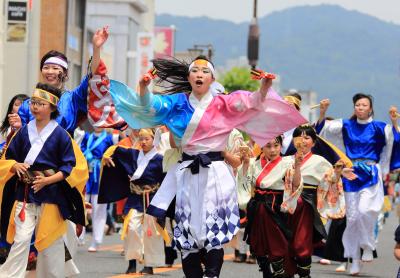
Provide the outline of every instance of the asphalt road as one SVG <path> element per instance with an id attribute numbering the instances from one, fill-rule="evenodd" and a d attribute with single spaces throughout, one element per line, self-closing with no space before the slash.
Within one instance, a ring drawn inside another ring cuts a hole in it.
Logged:
<path id="1" fill-rule="evenodd" d="M 142 276 L 138 274 L 132 275 L 127 275 L 123 274 L 127 267 L 127 263 L 121 255 L 122 245 L 118 234 L 105 237 L 105 242 L 97 253 L 87 253 L 87 244 L 79 248 L 76 258 L 76 262 L 81 272 L 80 277 L 90 278 L 111 277 L 138 277 Z M 395 278 L 400 264 L 400 262 L 396 261 L 393 255 L 394 239 L 394 231 L 398 223 L 396 216 L 392 213 L 379 235 L 378 252 L 379 257 L 372 262 L 363 264 L 362 271 L 360 277 Z M 262 277 L 258 270 L 258 265 L 232 263 L 232 249 L 226 248 L 225 260 L 220 278 L 247 277 Z M 312 277 L 334 278 L 343 277 L 350 277 L 345 274 L 335 272 L 336 265 L 323 266 L 317 263 L 313 263 L 312 268 Z M 173 268 L 168 268 L 156 269 L 157 274 L 152 277 L 169 277 L 173 278 L 177 277 L 181 278 L 184 277 L 179 260 Z M 88 243 L 91 237 L 88 234 L 86 242 Z M 141 270 L 140 265 L 137 270 Z M 318 258 L 314 258 L 316 262 Z"/>

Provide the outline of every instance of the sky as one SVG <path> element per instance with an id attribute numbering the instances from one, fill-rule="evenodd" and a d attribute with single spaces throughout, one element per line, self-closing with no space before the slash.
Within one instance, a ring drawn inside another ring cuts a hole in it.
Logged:
<path id="1" fill-rule="evenodd" d="M 212 18 L 230 20 L 238 23 L 251 20 L 254 0 L 155 0 L 156 10 L 156 14 L 166 13 L 174 15 L 191 16 L 208 16 Z M 385 21 L 400 24 L 400 0 L 320 0 L 258 0 L 258 16 L 260 17 L 273 12 L 296 6 L 307 5 L 332 4 L 339 5 L 350 10 L 354 10 L 374 16 Z"/>

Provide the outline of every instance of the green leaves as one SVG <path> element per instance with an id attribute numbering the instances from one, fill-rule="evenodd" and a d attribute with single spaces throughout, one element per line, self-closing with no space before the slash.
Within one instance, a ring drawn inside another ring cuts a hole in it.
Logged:
<path id="1" fill-rule="evenodd" d="M 225 88 L 226 92 L 232 92 L 237 90 L 256 91 L 259 87 L 259 82 L 256 80 L 252 80 L 251 77 L 250 73 L 250 69 L 245 67 L 234 67 L 229 71 L 225 73 L 219 81 Z"/>

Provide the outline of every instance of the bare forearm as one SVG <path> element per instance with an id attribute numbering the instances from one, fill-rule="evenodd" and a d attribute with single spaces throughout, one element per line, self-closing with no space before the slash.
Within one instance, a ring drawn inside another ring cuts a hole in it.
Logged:
<path id="1" fill-rule="evenodd" d="M 97 70 L 98 67 L 100 63 L 100 48 L 94 46 L 93 48 L 93 52 L 91 68 L 91 72 L 94 74 Z"/>
<path id="2" fill-rule="evenodd" d="M 61 181 L 65 179 L 63 172 L 60 171 L 58 172 L 57 173 L 53 175 L 48 177 L 48 184 L 53 184 Z"/>
<path id="3" fill-rule="evenodd" d="M 325 112 L 320 112 L 319 119 L 318 120 L 318 124 L 324 121 L 326 117 Z"/>
<path id="4" fill-rule="evenodd" d="M 392 120 L 392 124 L 396 131 L 399 132 L 400 132 L 399 127 L 397 120 L 396 118 L 396 120 Z"/>
<path id="5" fill-rule="evenodd" d="M 300 184 L 301 180 L 301 176 L 300 167 L 298 166 L 299 167 L 295 167 L 294 171 L 293 182 L 293 187 L 294 191 L 296 191 Z"/>
<path id="6" fill-rule="evenodd" d="M 145 96 L 147 92 L 147 86 L 139 84 L 138 89 L 139 87 L 139 92 L 138 92 L 141 97 Z"/>

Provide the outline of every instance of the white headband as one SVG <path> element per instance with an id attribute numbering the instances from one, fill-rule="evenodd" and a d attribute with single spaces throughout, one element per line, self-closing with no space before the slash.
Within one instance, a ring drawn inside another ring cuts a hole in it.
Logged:
<path id="1" fill-rule="evenodd" d="M 193 67 L 196 66 L 204 66 L 211 70 L 213 76 L 215 77 L 215 70 L 213 66 L 209 61 L 203 59 L 199 59 L 192 62 L 189 67 L 189 73 Z"/>
<path id="2" fill-rule="evenodd" d="M 68 69 L 68 65 L 67 62 L 62 59 L 58 57 L 51 57 L 47 59 L 44 63 L 44 65 L 47 64 L 53 64 L 58 65 L 66 69 Z"/>

